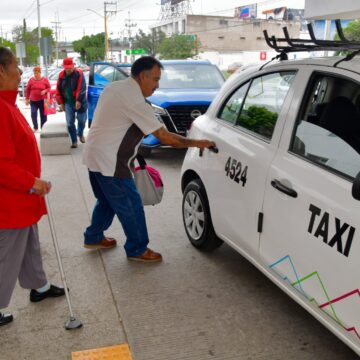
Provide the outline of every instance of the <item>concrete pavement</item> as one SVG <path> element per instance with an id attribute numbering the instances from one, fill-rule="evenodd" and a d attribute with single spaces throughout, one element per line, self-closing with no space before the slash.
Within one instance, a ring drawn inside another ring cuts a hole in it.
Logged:
<path id="1" fill-rule="evenodd" d="M 50 180 L 53 186 L 49 199 L 54 217 L 56 230 L 75 313 L 84 323 L 83 329 L 66 331 L 63 324 L 69 318 L 65 298 L 46 300 L 40 303 L 29 303 L 28 291 L 16 287 L 9 309 L 16 316 L 13 323 L 0 329 L 0 360 L 54 360 L 71 359 L 71 352 L 119 344 L 128 343 L 135 360 L 221 360 L 330 359 L 349 360 L 359 358 L 237 253 L 225 245 L 212 254 L 202 254 L 190 245 L 183 230 L 181 214 L 180 167 L 185 152 L 170 149 L 155 153 L 149 162 L 159 169 L 164 179 L 165 191 L 163 202 L 156 207 L 145 207 L 152 249 L 162 252 L 165 261 L 160 264 L 142 264 L 127 261 L 123 250 L 124 236 L 118 221 L 115 220 L 108 234 L 118 239 L 118 248 L 101 251 L 90 251 L 83 248 L 83 231 L 89 223 L 94 200 L 87 177 L 86 168 L 81 164 L 82 144 L 69 155 L 43 157 L 43 178 Z M 61 284 L 47 217 L 43 217 L 39 225 L 44 263 L 48 278 L 55 284 Z M 22 112 L 30 119 L 29 110 L 19 102 Z M 61 113 L 53 116 L 65 116 Z"/>

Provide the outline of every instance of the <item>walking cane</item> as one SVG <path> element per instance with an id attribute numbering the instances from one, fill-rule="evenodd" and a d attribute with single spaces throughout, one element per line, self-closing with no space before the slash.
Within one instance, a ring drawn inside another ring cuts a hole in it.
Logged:
<path id="1" fill-rule="evenodd" d="M 65 323 L 65 329 L 69 330 L 76 329 L 82 327 L 82 322 L 78 319 L 76 319 L 73 313 L 69 294 L 62 262 L 60 255 L 58 243 L 56 235 L 53 217 L 48 195 L 45 195 L 45 199 L 48 215 L 50 230 L 55 250 L 60 273 L 64 288 L 66 298 L 68 305 L 70 316 L 69 320 Z"/>

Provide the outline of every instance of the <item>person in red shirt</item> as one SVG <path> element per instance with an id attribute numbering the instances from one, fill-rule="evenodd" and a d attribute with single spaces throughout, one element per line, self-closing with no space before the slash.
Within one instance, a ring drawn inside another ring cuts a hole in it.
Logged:
<path id="1" fill-rule="evenodd" d="M 64 289 L 49 284 L 43 269 L 40 248 L 37 223 L 43 215 L 47 214 L 44 197 L 51 189 L 50 183 L 41 178 L 41 160 L 34 133 L 16 105 L 16 101 L 21 74 L 14 55 L 9 48 L 0 46 L 0 144 L 0 282 L 0 309 L 8 307 L 17 279 L 23 288 L 30 289 L 30 301 L 37 302 L 50 297 L 64 296 Z M 10 323 L 13 319 L 13 315 L 0 312 L 0 326 Z"/>
<path id="2" fill-rule="evenodd" d="M 44 112 L 44 100 L 47 94 L 51 88 L 49 81 L 46 77 L 42 77 L 41 72 L 41 66 L 37 66 L 33 68 L 34 76 L 30 78 L 27 84 L 26 89 L 26 105 L 29 105 L 30 101 L 31 111 L 31 116 L 33 124 L 34 131 L 38 130 L 37 114 L 39 110 L 40 115 L 41 129 L 47 120 L 47 117 Z"/>

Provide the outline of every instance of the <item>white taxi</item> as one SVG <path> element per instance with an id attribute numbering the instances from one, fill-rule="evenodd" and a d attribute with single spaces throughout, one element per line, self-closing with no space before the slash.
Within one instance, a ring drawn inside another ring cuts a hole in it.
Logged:
<path id="1" fill-rule="evenodd" d="M 360 174 L 360 59 L 355 58 L 344 61 L 344 57 L 271 62 L 265 66 L 248 68 L 233 75 L 224 85 L 206 113 L 194 121 L 189 136 L 197 138 L 206 138 L 216 143 L 216 149 L 200 151 L 192 147 L 186 154 L 181 173 L 183 197 L 182 213 L 185 230 L 190 241 L 199 250 L 212 250 L 226 242 L 250 261 L 275 283 L 360 355 Z"/>

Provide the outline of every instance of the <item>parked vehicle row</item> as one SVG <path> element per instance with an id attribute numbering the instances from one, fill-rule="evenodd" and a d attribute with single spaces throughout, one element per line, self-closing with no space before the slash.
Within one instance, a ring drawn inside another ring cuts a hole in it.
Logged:
<path id="1" fill-rule="evenodd" d="M 207 61 L 167 60 L 169 61 L 162 61 L 163 68 L 159 89 L 154 94 L 147 99 L 153 106 L 154 112 L 159 121 L 163 123 L 169 131 L 183 135 L 187 133 L 193 120 L 202 114 L 204 114 L 218 91 L 224 82 L 223 76 L 219 69 L 214 65 Z M 94 111 L 98 100 L 105 86 L 111 82 L 121 80 L 127 78 L 130 73 L 130 64 L 115 64 L 103 62 L 96 62 L 91 65 L 89 81 L 88 99 L 89 105 L 88 117 L 90 125 L 93 118 Z M 150 134 L 144 139 L 141 148 L 142 155 L 149 155 L 152 149 L 161 145 L 157 138 Z"/>

